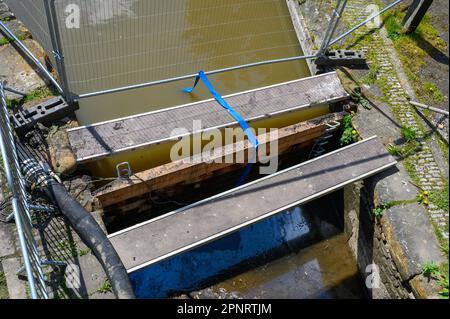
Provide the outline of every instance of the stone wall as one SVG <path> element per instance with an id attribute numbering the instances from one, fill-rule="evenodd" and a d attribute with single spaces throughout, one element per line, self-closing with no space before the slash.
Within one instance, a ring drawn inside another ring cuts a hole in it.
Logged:
<path id="1" fill-rule="evenodd" d="M 367 187 L 364 182 L 360 182 L 347 186 L 344 190 L 345 203 L 344 201 L 345 213 L 344 217 L 345 225 L 345 231 L 349 238 L 349 245 L 355 256 L 359 270 L 363 277 L 366 281 L 371 272 L 368 266 L 374 264 L 379 267 L 380 275 L 380 283 L 379 288 L 367 289 L 371 298 L 378 299 L 398 298 L 405 299 L 411 297 L 411 289 L 408 283 L 402 281 L 400 273 L 392 256 L 392 248 L 391 243 L 387 240 L 390 236 L 386 234 L 386 230 L 382 223 L 375 219 L 372 213 L 374 207 L 373 200 L 373 193 Z"/>
<path id="2" fill-rule="evenodd" d="M 345 231 L 349 239 L 349 245 L 356 259 L 361 274 L 366 280 L 371 273 L 369 265 L 374 264 L 379 268 L 380 280 L 380 287 L 372 289 L 368 288 L 369 294 L 373 299 L 410 298 L 439 298 L 437 293 L 440 289 L 435 281 L 429 281 L 421 275 L 423 263 L 433 261 L 442 262 L 443 258 L 435 238 L 434 230 L 428 218 L 424 207 L 415 203 L 408 201 L 408 195 L 413 190 L 413 186 L 407 182 L 407 174 L 400 163 L 399 168 L 395 168 L 382 174 L 364 181 L 347 186 L 344 190 L 344 211 Z M 374 208 L 383 203 L 393 202 L 394 198 L 404 202 L 386 210 L 381 218 L 376 218 L 373 213 Z"/>

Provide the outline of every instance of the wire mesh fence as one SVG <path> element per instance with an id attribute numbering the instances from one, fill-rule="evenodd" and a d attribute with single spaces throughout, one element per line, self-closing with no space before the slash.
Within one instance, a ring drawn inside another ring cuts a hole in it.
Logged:
<path id="1" fill-rule="evenodd" d="M 188 1 L 174 0 L 25 0 L 5 0 L 16 14 L 29 28 L 35 37 L 43 46 L 49 57 L 57 68 L 62 86 L 75 97 L 86 97 L 95 92 L 109 91 L 119 88 L 134 88 L 141 84 L 157 82 L 195 74 L 201 69 L 207 71 L 301 56 L 302 54 L 287 5 L 286 0 L 194 0 Z M 301 4 L 304 15 L 313 27 L 320 30 L 318 39 L 322 39 L 334 20 L 340 3 L 351 8 L 353 0 L 329 0 L 313 6 L 315 10 L 308 12 L 310 5 L 307 1 Z M 367 1 L 367 9 L 356 22 L 354 15 L 348 20 L 345 9 L 340 13 L 341 22 L 335 29 L 336 36 L 344 31 L 348 22 L 358 23 L 379 9 L 373 2 Z M 323 52 L 327 43 L 317 43 Z"/>
<path id="2" fill-rule="evenodd" d="M 177 0 L 152 1 L 144 0 L 47 0 L 35 0 L 15 1 L 9 0 L 8 2 L 19 18 L 25 22 L 35 37 L 42 43 L 47 54 L 59 53 L 63 61 L 69 90 L 76 95 L 197 73 L 201 69 L 207 70 L 218 69 L 256 62 L 301 55 L 301 49 L 297 39 L 285 0 L 230 0 L 226 1 L 206 0 L 183 1 Z"/>
<path id="3" fill-rule="evenodd" d="M 0 112 L 0 143 L 4 169 L 8 184 L 8 191 L 11 195 L 10 197 L 14 220 L 16 225 L 19 243 L 22 254 L 24 266 L 19 272 L 25 271 L 28 280 L 30 297 L 34 299 L 43 298 L 48 298 L 47 286 L 41 264 L 41 260 L 33 233 L 33 226 L 26 188 L 25 181 L 22 175 L 21 168 L 17 153 L 14 134 L 11 124 L 2 82 L 0 82 L 0 97 L 1 101 Z"/>

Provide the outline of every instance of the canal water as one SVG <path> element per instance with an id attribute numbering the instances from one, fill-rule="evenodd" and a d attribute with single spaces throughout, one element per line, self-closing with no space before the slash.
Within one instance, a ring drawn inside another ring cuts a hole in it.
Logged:
<path id="1" fill-rule="evenodd" d="M 347 238 L 343 233 L 342 218 L 340 210 L 342 192 L 337 192 L 311 204 L 301 207 L 294 207 L 280 214 L 211 243 L 149 267 L 138 270 L 130 274 L 138 298 L 170 298 L 182 295 L 193 298 L 366 298 L 365 290 L 353 256 L 347 244 Z"/>
<path id="2" fill-rule="evenodd" d="M 258 267 L 228 279 L 207 289 L 191 294 L 195 298 L 214 298 L 279 299 L 352 299 L 364 298 L 366 294 L 362 285 L 362 281 L 351 252 L 348 246 L 346 234 L 341 233 L 319 242 L 301 250 Z"/>
<path id="3" fill-rule="evenodd" d="M 302 50 L 298 41 L 285 0 L 151 0 L 124 0 L 120 1 L 100 0 L 70 0 L 81 6 L 82 27 L 78 29 L 62 29 L 66 48 L 65 57 L 71 89 L 78 94 L 197 73 L 201 69 L 206 71 L 266 60 L 303 55 Z M 190 80 L 81 100 L 77 116 L 81 126 L 98 122 L 193 102 L 210 98 L 210 93 L 200 84 L 193 94 L 184 94 L 181 89 L 192 85 L 194 80 Z M 305 60 L 259 67 L 211 76 L 211 80 L 218 92 L 224 95 L 279 83 L 310 76 Z"/>

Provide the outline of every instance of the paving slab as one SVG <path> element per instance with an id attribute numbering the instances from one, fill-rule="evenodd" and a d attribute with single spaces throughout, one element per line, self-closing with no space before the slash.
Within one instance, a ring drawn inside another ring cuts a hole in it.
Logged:
<path id="1" fill-rule="evenodd" d="M 46 86 L 45 82 L 38 73 L 34 70 L 23 56 L 19 54 L 15 48 L 14 43 L 0 46 L 0 71 L 0 80 L 5 81 L 7 85 L 21 92 L 29 93 L 36 89 Z M 38 43 L 31 39 L 25 39 L 24 44 L 35 54 L 45 65 L 43 52 L 42 52 Z M 11 98 L 18 98 L 18 96 L 7 93 L 7 96 Z"/>

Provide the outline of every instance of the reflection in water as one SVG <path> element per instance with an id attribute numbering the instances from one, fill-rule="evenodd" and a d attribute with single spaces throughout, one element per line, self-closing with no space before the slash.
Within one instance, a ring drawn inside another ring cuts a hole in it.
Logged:
<path id="1" fill-rule="evenodd" d="M 92 25 L 104 24 L 117 17 L 121 17 L 136 18 L 137 14 L 132 10 L 132 6 L 139 0 L 89 0 L 90 8 L 84 12 L 88 17 L 89 24 Z"/>
<path id="2" fill-rule="evenodd" d="M 219 240 L 146 268 L 133 272 L 130 276 L 138 298 L 164 298 L 186 293 L 197 298 L 335 298 L 360 298 L 365 296 L 355 261 L 347 244 L 346 238 L 342 233 L 341 219 L 333 211 L 340 205 L 334 194 L 312 205 L 301 208 L 297 207 L 251 226 Z M 319 206 L 328 207 L 318 211 Z"/>

